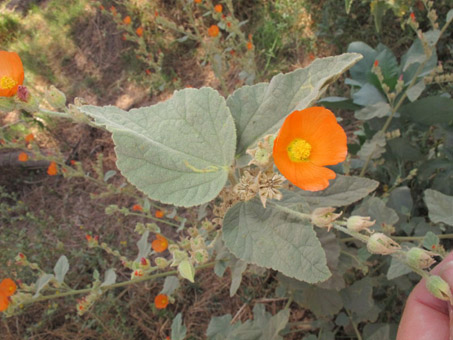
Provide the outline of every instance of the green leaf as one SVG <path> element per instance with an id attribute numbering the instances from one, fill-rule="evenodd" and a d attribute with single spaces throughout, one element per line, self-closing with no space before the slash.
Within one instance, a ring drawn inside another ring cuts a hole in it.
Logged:
<path id="1" fill-rule="evenodd" d="M 231 325 L 232 316 L 228 314 L 220 317 L 213 317 L 210 322 L 208 326 L 207 333 L 207 339 L 210 340 L 261 340 L 262 330 L 256 327 L 252 321 L 248 320 L 243 324 L 239 321 Z"/>
<path id="2" fill-rule="evenodd" d="M 41 290 L 48 285 L 49 282 L 53 279 L 54 279 L 54 275 L 50 274 L 43 274 L 43 275 L 39 277 L 40 278 L 35 282 L 36 291 L 33 297 L 34 298 L 38 297 Z"/>
<path id="3" fill-rule="evenodd" d="M 149 234 L 149 230 L 146 230 L 143 234 L 139 241 L 137 242 L 137 246 L 139 250 L 137 258 L 136 257 L 135 262 L 140 262 L 141 258 L 146 258 L 149 254 L 151 250 L 151 245 L 148 241 Z"/>
<path id="4" fill-rule="evenodd" d="M 347 14 L 351 13 L 350 12 L 351 7 L 353 2 L 353 0 L 345 0 L 345 9 Z"/>
<path id="5" fill-rule="evenodd" d="M 288 114 L 295 110 L 300 110 L 308 107 L 314 103 L 324 92 L 329 84 L 335 80 L 344 72 L 361 59 L 361 55 L 348 53 L 333 57 L 329 57 L 315 60 L 308 67 L 285 74 L 280 74 L 272 78 L 271 83 L 261 83 L 251 86 L 245 86 L 235 91 L 227 100 L 227 104 L 234 118 L 237 129 L 237 147 L 236 154 L 241 155 L 261 137 L 267 133 L 273 133 L 278 130 Z"/>
<path id="6" fill-rule="evenodd" d="M 453 20 L 453 9 L 450 9 L 447 14 L 446 17 L 446 22 L 448 23 Z"/>
<path id="7" fill-rule="evenodd" d="M 346 288 L 340 292 L 342 297 L 345 308 L 359 315 L 368 313 L 373 306 L 374 302 L 372 296 L 373 288 L 371 279 L 368 277 L 356 282 L 352 285 Z"/>
<path id="8" fill-rule="evenodd" d="M 396 212 L 392 209 L 387 207 L 384 202 L 380 199 L 376 197 L 368 197 L 359 206 L 354 209 L 351 215 L 365 216 L 370 216 L 371 220 L 375 220 L 376 222 L 372 229 L 378 231 L 382 230 L 383 224 L 392 225 L 396 224 L 398 222 L 399 218 Z"/>
<path id="9" fill-rule="evenodd" d="M 425 125 L 440 124 L 450 124 L 453 120 L 453 99 L 440 96 L 429 97 L 423 98 L 403 106 L 399 110 L 403 118 Z"/>
<path id="10" fill-rule="evenodd" d="M 69 263 L 67 257 L 63 254 L 58 260 L 54 268 L 55 277 L 56 279 L 59 283 L 63 283 L 64 279 L 65 276 L 69 269 Z"/>
<path id="11" fill-rule="evenodd" d="M 389 115 L 391 111 L 390 105 L 386 102 L 382 101 L 375 103 L 365 107 L 364 108 L 360 110 L 355 112 L 354 116 L 358 119 L 363 120 L 368 120 L 374 118 L 380 118 L 385 117 Z"/>
<path id="12" fill-rule="evenodd" d="M 371 140 L 367 140 L 362 146 L 360 150 L 357 154 L 363 161 L 367 160 L 371 154 L 371 159 L 376 159 L 380 157 L 385 151 L 386 140 L 384 135 L 379 131 L 373 136 Z"/>
<path id="13" fill-rule="evenodd" d="M 293 191 L 284 191 L 284 198 L 281 203 L 288 207 L 299 204 L 300 205 L 301 201 L 308 203 L 311 208 L 326 207 L 337 207 L 346 206 L 358 201 L 374 191 L 378 187 L 379 182 L 366 178 L 355 176 L 349 176 L 337 175 L 328 188 L 322 191 L 314 192 L 305 191 L 297 189 Z"/>
<path id="14" fill-rule="evenodd" d="M 182 260 L 178 266 L 178 271 L 181 276 L 186 279 L 193 283 L 194 283 L 195 270 L 192 264 L 192 263 L 187 260 Z"/>
<path id="15" fill-rule="evenodd" d="M 424 193 L 424 200 L 428 207 L 430 220 L 435 223 L 441 222 L 453 226 L 453 196 L 449 196 L 435 190 L 427 189 Z"/>
<path id="16" fill-rule="evenodd" d="M 102 107 L 84 106 L 79 109 L 94 119 L 96 124 L 103 125 L 112 132 L 117 158 L 117 165 L 123 175 L 133 184 L 152 199 L 179 206 L 192 206 L 205 203 L 215 198 L 226 183 L 229 167 L 233 163 L 236 139 L 234 123 L 224 98 L 216 91 L 210 88 L 188 89 L 176 91 L 171 99 L 155 105 L 131 110 L 127 112 L 112 106 Z"/>
<path id="17" fill-rule="evenodd" d="M 418 98 L 426 88 L 425 81 L 422 79 L 417 83 L 406 91 L 407 96 L 410 101 L 413 102 L 418 99 Z"/>
<path id="18" fill-rule="evenodd" d="M 319 318 L 327 316 L 331 316 L 337 314 L 343 307 L 343 303 L 341 298 L 340 293 L 335 290 L 325 289 L 310 285 L 306 285 L 302 292 L 301 299 L 294 300 L 311 311 Z"/>
<path id="19" fill-rule="evenodd" d="M 234 259 L 236 260 L 230 262 L 231 272 L 231 279 L 232 277 L 230 288 L 230 297 L 233 297 L 236 293 L 240 286 L 242 279 L 242 275 L 244 271 L 245 271 L 247 267 L 247 263 L 244 261 L 238 259 Z"/>
<path id="20" fill-rule="evenodd" d="M 423 247 L 431 251 L 431 250 L 436 249 L 438 248 L 440 240 L 438 236 L 432 232 L 430 231 L 428 232 L 427 232 L 423 240 Z"/>
<path id="21" fill-rule="evenodd" d="M 356 63 L 350 70 L 351 78 L 363 85 L 368 82 L 370 72 L 373 64 L 376 59 L 377 51 L 365 43 L 360 41 L 349 43 L 348 47 L 347 52 L 352 53 L 358 53 L 363 55 L 363 59 Z"/>
<path id="22" fill-rule="evenodd" d="M 167 276 L 165 279 L 163 287 L 160 293 L 160 294 L 171 295 L 180 287 L 180 283 L 179 279 L 175 276 Z"/>
<path id="23" fill-rule="evenodd" d="M 402 56 L 401 61 L 401 67 L 404 74 L 404 80 L 406 84 L 410 83 L 415 75 L 420 64 L 424 62 L 427 57 L 424 49 L 423 44 L 420 39 L 416 39 L 411 46 L 407 52 Z M 437 56 L 434 48 L 432 55 L 417 78 L 421 78 L 429 74 L 437 65 Z"/>
<path id="24" fill-rule="evenodd" d="M 387 273 L 387 279 L 390 280 L 394 279 L 412 272 L 412 269 L 409 267 L 403 262 L 395 256 L 393 256 L 391 260 L 390 266 Z"/>
<path id="25" fill-rule="evenodd" d="M 283 330 L 286 326 L 288 322 L 290 311 L 288 308 L 282 310 L 273 316 L 266 312 L 264 305 L 260 304 L 256 304 L 253 309 L 254 315 L 254 323 L 258 328 L 262 329 L 262 335 L 260 339 L 271 340 L 281 340 L 284 338 L 278 334 Z"/>
<path id="26" fill-rule="evenodd" d="M 326 257 L 321 245 L 310 223 L 291 216 L 271 207 L 264 209 L 258 199 L 247 202 L 241 202 L 232 207 L 225 216 L 223 224 L 223 239 L 225 244 L 234 255 L 247 262 L 260 266 L 277 270 L 288 276 L 311 283 L 325 281 L 331 274 L 326 264 Z"/>
<path id="27" fill-rule="evenodd" d="M 331 96 L 333 97 L 325 97 L 321 99 L 317 102 L 318 104 L 327 108 L 331 110 L 338 109 L 351 110 L 355 110 L 360 109 L 360 106 L 353 103 L 352 99 L 344 97 L 337 97 Z"/>
<path id="28" fill-rule="evenodd" d="M 101 283 L 101 287 L 108 286 L 109 286 L 115 283 L 117 278 L 117 274 L 116 274 L 114 269 L 112 268 L 111 268 L 107 270 L 104 275 L 104 280 L 102 284 Z"/>
<path id="29" fill-rule="evenodd" d="M 106 172 L 104 176 L 104 182 L 106 182 L 111 178 L 116 175 L 116 171 L 114 170 L 110 170 Z"/>
<path id="30" fill-rule="evenodd" d="M 171 340 L 184 340 L 184 339 L 186 335 L 187 329 L 184 325 L 182 319 L 182 314 L 178 313 L 176 317 L 173 320 L 171 327 Z"/>

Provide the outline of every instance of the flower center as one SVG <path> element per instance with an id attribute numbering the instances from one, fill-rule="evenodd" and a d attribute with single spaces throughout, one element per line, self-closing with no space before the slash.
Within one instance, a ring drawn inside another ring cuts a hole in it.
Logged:
<path id="1" fill-rule="evenodd" d="M 291 161 L 296 162 L 300 162 L 307 161 L 310 155 L 312 147 L 306 140 L 297 138 L 292 141 L 291 141 L 287 147 L 287 149 L 288 155 Z"/>
<path id="2" fill-rule="evenodd" d="M 15 80 L 8 76 L 4 76 L 0 78 L 0 89 L 12 89 L 17 83 Z"/>

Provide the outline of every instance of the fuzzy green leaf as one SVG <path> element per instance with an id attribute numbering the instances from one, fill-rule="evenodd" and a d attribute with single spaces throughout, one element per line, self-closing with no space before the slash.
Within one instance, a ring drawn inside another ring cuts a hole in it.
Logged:
<path id="1" fill-rule="evenodd" d="M 182 319 L 182 314 L 178 313 L 176 317 L 173 320 L 171 327 L 171 340 L 184 340 L 184 339 L 186 335 L 187 329 L 184 325 Z"/>
<path id="2" fill-rule="evenodd" d="M 58 282 L 61 283 L 64 281 L 64 278 L 69 269 L 69 263 L 67 257 L 64 255 L 62 255 L 58 260 L 54 268 L 55 277 Z"/>
<path id="3" fill-rule="evenodd" d="M 245 86 L 235 91 L 227 100 L 227 104 L 234 118 L 237 129 L 237 147 L 236 154 L 241 155 L 261 137 L 267 133 L 272 133 L 279 129 L 287 115 L 296 109 L 300 110 L 306 108 L 315 102 L 324 92 L 329 84 L 336 80 L 339 76 L 362 58 L 359 54 L 348 53 L 337 56 L 314 60 L 308 67 L 285 74 L 280 74 L 272 78 L 271 83 L 261 83 L 251 86 Z"/>
<path id="4" fill-rule="evenodd" d="M 152 199 L 179 206 L 192 206 L 205 203 L 216 197 L 226 183 L 229 167 L 233 162 L 236 145 L 236 134 L 233 120 L 224 98 L 216 91 L 210 88 L 188 89 L 176 91 L 171 99 L 152 106 L 133 109 L 128 112 L 112 106 L 101 107 L 85 106 L 80 108 L 82 112 L 95 119 L 96 124 L 105 126 L 113 135 L 117 157 L 117 165 L 122 174 L 133 184 Z"/>
<path id="5" fill-rule="evenodd" d="M 194 283 L 195 270 L 192 264 L 192 263 L 187 260 L 183 260 L 178 266 L 178 271 L 181 276 L 186 279 L 193 283 Z"/>
<path id="6" fill-rule="evenodd" d="M 430 220 L 435 223 L 441 222 L 453 226 L 453 196 L 449 196 L 435 190 L 427 189 L 424 193 L 426 203 L 428 207 Z"/>
<path id="7" fill-rule="evenodd" d="M 325 253 L 310 223 L 296 218 L 269 206 L 265 210 L 258 199 L 247 202 L 241 202 L 232 207 L 225 216 L 223 227 L 223 239 L 227 247 L 234 255 L 243 260 L 260 266 L 277 270 L 288 276 L 311 283 L 321 282 L 327 280 L 331 274 L 327 266 Z"/>

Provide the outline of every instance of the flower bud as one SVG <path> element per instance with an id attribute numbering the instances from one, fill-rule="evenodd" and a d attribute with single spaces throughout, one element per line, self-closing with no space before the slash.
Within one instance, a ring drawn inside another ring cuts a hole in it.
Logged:
<path id="1" fill-rule="evenodd" d="M 361 230 L 365 230 L 369 233 L 372 233 L 371 232 L 368 228 L 374 225 L 376 221 L 370 221 L 371 218 L 369 217 L 356 216 L 352 216 L 348 218 L 347 223 L 347 227 L 348 229 L 353 231 L 360 232 Z"/>
<path id="2" fill-rule="evenodd" d="M 200 249 L 192 253 L 192 256 L 194 260 L 195 260 L 197 264 L 203 264 L 207 262 L 209 258 L 209 255 L 206 249 Z"/>
<path id="3" fill-rule="evenodd" d="M 30 93 L 27 88 L 28 87 L 22 86 L 24 85 L 19 85 L 18 89 L 17 96 L 22 102 L 28 102 L 28 101 L 30 97 Z"/>
<path id="4" fill-rule="evenodd" d="M 143 257 L 140 260 L 140 268 L 144 270 L 148 269 L 149 267 L 150 269 L 150 262 L 147 258 Z"/>
<path id="5" fill-rule="evenodd" d="M 51 85 L 48 90 L 46 94 L 46 100 L 47 100 L 49 104 L 55 108 L 61 108 L 65 107 L 66 103 L 66 98 L 65 94 L 56 88 L 55 86 Z"/>
<path id="6" fill-rule="evenodd" d="M 169 264 L 169 263 L 165 258 L 161 257 L 157 257 L 156 259 L 155 257 L 155 262 L 157 266 L 159 269 L 163 269 L 167 267 Z"/>
<path id="7" fill-rule="evenodd" d="M 427 278 L 426 283 L 426 287 L 431 294 L 437 298 L 438 298 L 445 301 L 450 301 L 451 304 L 452 302 L 452 294 L 449 286 L 447 282 L 446 282 L 439 276 L 433 275 L 431 275 Z"/>
<path id="8" fill-rule="evenodd" d="M 425 269 L 430 267 L 431 265 L 435 263 L 435 260 L 433 259 L 434 253 L 425 250 L 417 247 L 412 247 L 406 254 L 406 259 L 409 265 L 415 268 Z"/>
<path id="9" fill-rule="evenodd" d="M 318 208 L 313 211 L 311 215 L 311 220 L 314 225 L 319 227 L 322 228 L 328 228 L 328 232 L 332 226 L 332 222 L 342 215 L 342 213 L 336 214 L 334 214 L 335 208 L 331 207 L 325 207 L 323 208 Z"/>
<path id="10" fill-rule="evenodd" d="M 383 233 L 373 233 L 369 238 L 367 244 L 367 248 L 370 253 L 375 254 L 388 255 L 393 253 L 401 249 L 401 246 Z"/>

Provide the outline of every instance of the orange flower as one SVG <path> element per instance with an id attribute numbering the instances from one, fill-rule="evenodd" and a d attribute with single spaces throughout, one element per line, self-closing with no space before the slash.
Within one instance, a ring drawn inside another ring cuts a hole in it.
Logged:
<path id="1" fill-rule="evenodd" d="M 247 48 L 248 50 L 252 50 L 253 48 L 253 44 L 250 40 L 247 44 Z"/>
<path id="2" fill-rule="evenodd" d="M 26 162 L 28 159 L 28 154 L 24 152 L 20 152 L 18 156 L 18 160 L 21 162 Z"/>
<path id="3" fill-rule="evenodd" d="M 123 23 L 127 25 L 129 25 L 131 23 L 131 19 L 130 16 L 126 16 L 123 20 Z"/>
<path id="4" fill-rule="evenodd" d="M 0 311 L 4 311 L 8 308 L 9 302 L 9 297 L 13 295 L 16 291 L 17 287 L 15 283 L 12 279 L 9 278 L 5 278 L 0 284 Z"/>
<path id="5" fill-rule="evenodd" d="M 208 35 L 212 37 L 217 37 L 219 33 L 219 27 L 216 25 L 211 25 L 209 29 L 208 30 Z"/>
<path id="6" fill-rule="evenodd" d="M 47 174 L 50 176 L 53 176 L 57 174 L 58 172 L 58 170 L 56 162 L 52 161 L 52 163 L 51 161 L 47 170 Z"/>
<path id="7" fill-rule="evenodd" d="M 0 97 L 12 97 L 17 93 L 19 85 L 23 85 L 24 75 L 24 71 L 22 62 L 18 54 L 14 52 L 0 51 Z"/>
<path id="8" fill-rule="evenodd" d="M 200 4 L 202 1 L 203 0 L 195 0 L 195 3 Z"/>
<path id="9" fill-rule="evenodd" d="M 136 34 L 140 37 L 142 37 L 143 33 L 143 27 L 139 26 L 141 27 L 138 27 L 136 30 Z"/>
<path id="10" fill-rule="evenodd" d="M 218 13 L 222 13 L 223 8 L 221 4 L 217 4 L 214 8 L 214 11 Z"/>
<path id="11" fill-rule="evenodd" d="M 31 132 L 30 134 L 26 135 L 24 139 L 25 139 L 26 143 L 29 143 L 34 140 L 34 136 Z"/>
<path id="12" fill-rule="evenodd" d="M 143 209 L 141 205 L 137 204 L 135 204 L 134 206 L 133 204 L 132 210 L 135 211 L 143 211 Z"/>
<path id="13" fill-rule="evenodd" d="M 157 210 L 155 213 L 155 217 L 159 218 L 163 218 L 164 216 L 164 211 L 160 210 Z"/>
<path id="14" fill-rule="evenodd" d="M 167 307 L 169 302 L 168 296 L 164 294 L 160 294 L 156 296 L 154 302 L 157 309 L 163 309 Z"/>
<path id="15" fill-rule="evenodd" d="M 156 240 L 152 241 L 152 243 L 151 245 L 153 250 L 158 253 L 163 252 L 168 248 L 168 241 L 166 238 L 159 234 L 156 235 Z"/>
<path id="16" fill-rule="evenodd" d="M 285 120 L 274 142 L 273 152 L 274 162 L 279 171 L 293 184 L 304 190 L 317 191 L 327 188 L 330 180 L 336 177 L 335 173 L 324 166 L 334 165 L 345 160 L 347 153 L 347 137 L 342 127 L 338 124 L 334 114 L 330 111 L 322 107 L 313 107 L 298 111 L 292 112 Z"/>

